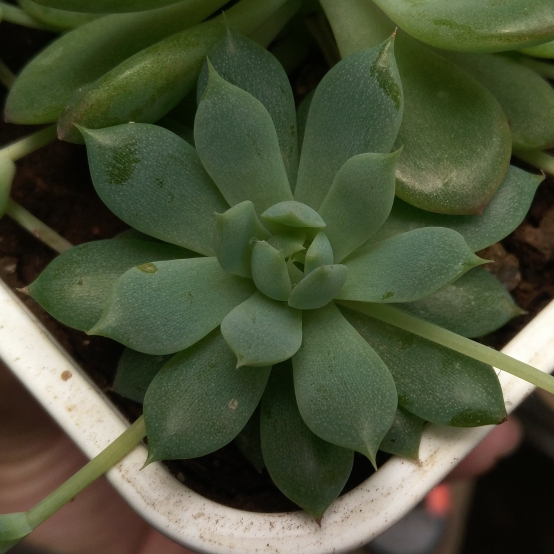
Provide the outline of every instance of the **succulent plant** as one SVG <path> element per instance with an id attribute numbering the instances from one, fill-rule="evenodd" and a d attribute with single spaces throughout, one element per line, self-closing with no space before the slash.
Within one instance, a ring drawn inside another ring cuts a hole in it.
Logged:
<path id="1" fill-rule="evenodd" d="M 467 336 L 479 336 L 496 328 L 520 312 L 501 285 L 479 266 L 486 262 L 473 253 L 499 240 L 519 224 L 541 178 L 511 167 L 499 191 L 480 216 L 437 215 L 395 200 L 395 171 L 401 148 L 390 154 L 402 122 L 403 94 L 390 38 L 378 46 L 346 57 L 326 75 L 311 99 L 299 111 L 298 128 L 292 91 L 282 67 L 268 52 L 250 40 L 231 32 L 210 53 L 199 82 L 199 102 L 192 144 L 168 130 L 154 125 L 134 123 L 101 129 L 79 128 L 85 139 L 94 186 L 106 205 L 134 228 L 113 239 L 79 245 L 55 259 L 28 289 L 47 311 L 70 326 L 126 344 L 114 390 L 143 402 L 150 461 L 201 456 L 224 446 L 242 431 L 261 443 L 264 463 L 279 489 L 318 520 L 342 489 L 350 472 L 355 450 L 374 462 L 378 448 L 415 459 L 424 420 L 458 427 L 500 423 L 506 415 L 498 381 L 492 366 L 417 336 L 418 316 Z M 379 320 L 399 316 L 417 324 L 412 333 Z"/>

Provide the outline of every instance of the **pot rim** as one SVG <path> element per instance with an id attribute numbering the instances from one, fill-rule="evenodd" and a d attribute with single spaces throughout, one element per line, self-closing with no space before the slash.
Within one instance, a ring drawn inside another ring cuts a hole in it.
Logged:
<path id="1" fill-rule="evenodd" d="M 203 497 L 189 489 L 175 478 L 158 462 L 140 470 L 146 457 L 146 448 L 142 443 L 107 473 L 107 477 L 129 504 L 148 522 L 171 539 L 200 553 L 213 554 L 248 554 L 252 553 L 291 554 L 325 554 L 346 552 L 364 545 L 399 519 L 420 501 L 494 426 L 471 428 L 451 428 L 432 424 L 425 427 L 421 443 L 419 464 L 394 457 L 363 483 L 334 502 L 325 514 L 320 527 L 304 512 L 274 513 L 253 513 L 226 507 Z M 115 407 L 8 287 L 0 279 L 0 357 L 87 456 L 93 458 L 129 426 Z M 554 369 L 554 300 L 542 311 L 504 348 L 504 352 L 545 372 Z M 532 392 L 535 387 L 500 370 L 499 376 L 508 413 Z"/>

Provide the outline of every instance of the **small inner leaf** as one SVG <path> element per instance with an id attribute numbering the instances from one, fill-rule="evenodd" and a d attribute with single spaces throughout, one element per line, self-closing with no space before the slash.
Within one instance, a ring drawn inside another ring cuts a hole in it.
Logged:
<path id="1" fill-rule="evenodd" d="M 292 291 L 288 300 L 289 305 L 295 308 L 304 310 L 308 310 L 320 308 L 326 305 L 335 298 L 344 285 L 347 279 L 348 271 L 347 267 L 339 264 L 320 266 L 304 277 Z"/>
<path id="2" fill-rule="evenodd" d="M 325 232 L 319 232 L 312 242 L 306 253 L 304 262 L 305 266 L 305 274 L 307 275 L 319 267 L 325 265 L 332 265 L 334 261 L 334 256 L 332 246 Z"/>
<path id="3" fill-rule="evenodd" d="M 250 298 L 232 310 L 223 320 L 221 324 L 221 332 L 226 342 L 237 357 L 237 367 L 247 366 L 258 367 L 273 365 L 288 359 L 294 355 L 300 347 L 302 340 L 302 312 L 290 307 L 285 303 L 273 300 L 258 292 Z"/>
<path id="4" fill-rule="evenodd" d="M 286 201 L 274 205 L 265 211 L 261 216 L 263 220 L 291 227 L 309 228 L 322 229 L 326 226 L 325 222 L 317 212 L 308 206 L 299 202 L 293 201 Z"/>
<path id="5" fill-rule="evenodd" d="M 252 277 L 257 288 L 264 294 L 270 298 L 277 300 L 286 301 L 288 298 L 292 289 L 285 259 L 283 253 L 264 241 L 260 241 L 254 244 L 252 255 Z"/>
<path id="6" fill-rule="evenodd" d="M 276 249 L 281 251 L 286 259 L 287 258 L 303 250 L 304 250 L 304 243 L 306 239 L 306 233 L 298 229 L 284 230 L 286 231 L 280 233 L 274 234 L 266 241 Z"/>

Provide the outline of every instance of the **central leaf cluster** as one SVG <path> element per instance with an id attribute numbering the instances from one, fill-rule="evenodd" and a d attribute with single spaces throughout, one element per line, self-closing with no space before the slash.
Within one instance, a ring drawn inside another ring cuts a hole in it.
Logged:
<path id="1" fill-rule="evenodd" d="M 252 201 L 243 201 L 217 217 L 216 240 L 214 249 L 221 267 L 230 274 L 251 278 L 259 291 L 272 300 L 287 302 L 290 307 L 305 310 L 323 307 L 332 300 L 345 284 L 348 270 L 346 266 L 334 263 L 333 249 L 325 231 L 326 224 L 320 214 L 305 204 L 294 201 L 285 201 L 274 205 L 262 213 L 260 223 Z"/>

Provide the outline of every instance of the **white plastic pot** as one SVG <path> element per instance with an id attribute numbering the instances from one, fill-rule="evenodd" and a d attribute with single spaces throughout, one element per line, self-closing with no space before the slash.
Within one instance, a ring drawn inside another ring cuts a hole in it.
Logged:
<path id="1" fill-rule="evenodd" d="M 393 458 L 361 485 L 338 499 L 327 511 L 320 527 L 308 516 L 301 512 L 270 514 L 246 512 L 225 507 L 198 495 L 174 478 L 159 464 L 153 464 L 140 471 L 146 456 L 146 448 L 140 445 L 108 473 L 108 478 L 133 508 L 155 527 L 175 541 L 201 553 L 220 554 L 270 553 L 275 554 L 319 554 L 347 552 L 366 543 L 397 520 L 419 502 L 493 427 L 465 429 L 428 425 L 421 441 L 420 464 Z M 5 285 L 0 280 L 0 356 L 36 398 L 89 457 L 96 455 L 123 432 L 127 425 L 115 408 Z M 554 301 L 534 319 L 503 351 L 546 372 L 554 369 Z M 527 383 L 501 371 L 500 378 L 508 411 L 513 410 L 534 388 Z"/>

